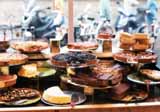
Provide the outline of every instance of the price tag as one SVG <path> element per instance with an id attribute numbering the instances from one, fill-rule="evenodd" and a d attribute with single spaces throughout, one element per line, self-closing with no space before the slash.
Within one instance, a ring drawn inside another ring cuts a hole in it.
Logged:
<path id="1" fill-rule="evenodd" d="M 87 95 L 93 95 L 94 93 L 94 89 L 91 87 L 88 86 L 84 87 L 84 93 Z"/>

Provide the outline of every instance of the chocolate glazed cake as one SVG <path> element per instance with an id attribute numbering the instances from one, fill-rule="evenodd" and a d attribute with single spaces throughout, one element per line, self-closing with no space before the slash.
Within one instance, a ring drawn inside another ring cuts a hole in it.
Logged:
<path id="1" fill-rule="evenodd" d="M 68 66 L 77 67 L 85 67 L 93 65 L 95 65 L 97 62 L 96 56 L 93 55 L 89 53 L 83 52 L 70 52 L 68 53 L 64 53 L 53 56 L 51 60 L 52 64 L 58 67 L 70 67 Z"/>

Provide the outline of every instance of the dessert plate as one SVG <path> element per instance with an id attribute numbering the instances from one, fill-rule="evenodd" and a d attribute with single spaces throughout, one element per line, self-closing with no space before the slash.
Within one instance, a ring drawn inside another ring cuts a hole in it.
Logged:
<path id="1" fill-rule="evenodd" d="M 147 84 L 151 85 L 155 85 L 160 84 L 160 81 L 154 81 L 149 79 L 142 76 L 140 76 L 136 73 L 132 73 L 134 74 L 129 74 L 127 77 L 128 80 L 138 84 L 148 85 Z"/>
<path id="2" fill-rule="evenodd" d="M 43 98 L 42 96 L 41 101 L 45 104 L 53 106 L 71 106 L 81 104 L 85 102 L 86 101 L 86 97 L 83 93 L 72 91 L 63 91 L 64 93 L 71 96 L 71 103 L 69 104 L 56 104 L 48 102 L 47 101 L 43 99 Z"/>

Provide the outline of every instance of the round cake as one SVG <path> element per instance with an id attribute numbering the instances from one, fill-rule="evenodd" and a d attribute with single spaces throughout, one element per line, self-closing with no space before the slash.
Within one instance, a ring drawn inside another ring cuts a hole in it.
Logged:
<path id="1" fill-rule="evenodd" d="M 16 65 L 23 64 L 28 60 L 28 56 L 23 54 L 17 53 L 0 53 L 0 64 L 1 66 L 12 65 Z"/>
<path id="2" fill-rule="evenodd" d="M 114 56 L 113 56 L 115 60 L 122 62 L 131 63 L 155 63 L 156 62 L 158 57 L 157 56 L 155 53 L 149 52 L 137 52 L 139 53 L 128 51 L 124 51 L 114 54 Z"/>
<path id="3" fill-rule="evenodd" d="M 39 41 L 22 41 L 24 42 L 18 41 L 20 42 L 15 42 L 11 43 L 11 47 L 15 49 L 25 53 L 29 53 L 40 52 L 40 51 L 49 47 L 49 44 L 45 42 Z"/>
<path id="4" fill-rule="evenodd" d="M 75 42 L 73 43 L 69 43 L 68 46 L 69 49 L 84 50 L 86 51 L 89 50 L 97 49 L 98 48 L 98 44 L 94 42 L 95 43 L 91 42 Z"/>
<path id="5" fill-rule="evenodd" d="M 95 65 L 97 63 L 97 59 L 96 56 L 89 53 L 83 52 L 71 52 L 67 53 L 63 53 L 53 56 L 51 60 L 52 64 L 58 67 L 70 67 L 68 66 L 77 67 L 83 67 Z"/>
<path id="6" fill-rule="evenodd" d="M 15 75 L 0 75 L 0 88 L 9 87 L 15 84 L 16 84 L 17 76 Z"/>

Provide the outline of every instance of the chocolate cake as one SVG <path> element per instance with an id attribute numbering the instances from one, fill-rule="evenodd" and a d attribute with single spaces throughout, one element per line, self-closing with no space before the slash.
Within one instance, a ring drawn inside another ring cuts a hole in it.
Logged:
<path id="1" fill-rule="evenodd" d="M 83 52 L 70 52 L 68 53 L 64 53 L 53 56 L 51 61 L 53 65 L 60 67 L 65 67 L 70 66 L 77 67 L 81 67 L 85 66 L 86 68 L 86 66 L 95 65 L 97 62 L 96 56 L 93 55 L 89 53 Z"/>

